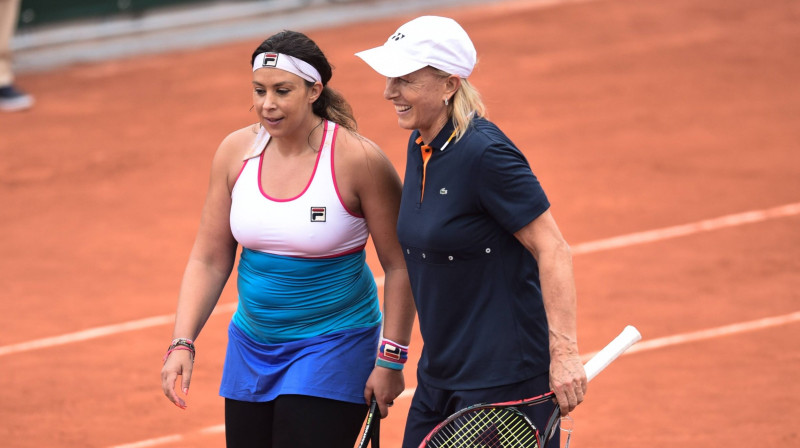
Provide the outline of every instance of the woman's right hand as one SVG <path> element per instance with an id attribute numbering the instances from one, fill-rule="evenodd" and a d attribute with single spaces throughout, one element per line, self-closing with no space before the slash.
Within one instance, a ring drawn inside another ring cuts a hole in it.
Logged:
<path id="1" fill-rule="evenodd" d="M 177 350 L 171 352 L 166 359 L 161 371 L 161 379 L 163 392 L 169 400 L 181 409 L 185 409 L 187 405 L 184 399 L 179 396 L 175 389 L 176 382 L 179 375 L 181 376 L 181 390 L 184 396 L 188 395 L 189 388 L 193 366 L 193 361 L 191 352 L 184 350 Z"/>

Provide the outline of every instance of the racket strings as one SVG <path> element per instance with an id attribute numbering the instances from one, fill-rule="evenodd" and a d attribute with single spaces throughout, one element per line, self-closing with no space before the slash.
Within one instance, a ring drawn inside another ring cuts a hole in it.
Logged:
<path id="1" fill-rule="evenodd" d="M 539 443 L 536 429 L 523 414 L 512 408 L 482 408 L 465 413 L 440 428 L 430 439 L 427 446 L 433 448 L 465 448 L 469 447 L 482 448 L 539 448 Z"/>

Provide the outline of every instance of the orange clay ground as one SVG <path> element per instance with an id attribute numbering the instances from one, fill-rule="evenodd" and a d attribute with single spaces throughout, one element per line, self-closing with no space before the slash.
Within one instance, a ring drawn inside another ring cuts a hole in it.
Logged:
<path id="1" fill-rule="evenodd" d="M 473 37 L 481 61 L 471 79 L 485 97 L 490 116 L 524 151 L 551 198 L 553 213 L 572 247 L 607 238 L 795 204 L 778 217 L 764 212 L 730 220 L 726 226 L 672 237 L 662 231 L 656 241 L 639 244 L 628 238 L 617 248 L 576 250 L 574 261 L 579 297 L 579 335 L 581 352 L 596 351 L 627 324 L 636 324 L 648 342 L 675 335 L 677 339 L 624 356 L 592 382 L 587 400 L 576 412 L 572 448 L 650 447 L 798 446 L 800 340 L 800 214 L 800 3 L 793 0 L 603 0 L 538 6 L 536 2 L 517 1 L 433 12 L 456 18 Z M 179 282 L 196 230 L 213 152 L 225 134 L 255 120 L 251 113 L 249 55 L 261 39 L 203 49 L 62 68 L 19 76 L 18 82 L 38 98 L 30 112 L 0 116 L 0 447 L 110 447 L 114 446 L 223 447 L 223 403 L 217 392 L 235 289 L 230 284 L 198 341 L 196 370 L 186 412 L 170 404 L 160 391 L 160 359 L 169 341 Z M 332 86 L 344 93 L 355 109 L 362 133 L 378 143 L 402 173 L 407 132 L 398 128 L 392 107 L 382 99 L 383 80 L 352 54 L 380 43 L 411 15 L 358 25 L 305 31 L 320 44 L 336 67 Z M 409 397 L 398 399 L 383 427 L 383 446 L 399 447 Z M 762 328 L 744 327 L 697 341 L 690 333 L 777 316 Z M 17 345 L 111 325 L 108 333 L 83 340 L 47 341 L 41 348 Z M 413 365 L 407 369 L 407 387 L 416 385 Z M 410 350 L 417 357 L 422 343 L 417 333 Z M 382 273 L 372 250 L 369 263 L 380 277 Z M 118 325 L 131 322 L 142 324 L 138 330 Z"/>

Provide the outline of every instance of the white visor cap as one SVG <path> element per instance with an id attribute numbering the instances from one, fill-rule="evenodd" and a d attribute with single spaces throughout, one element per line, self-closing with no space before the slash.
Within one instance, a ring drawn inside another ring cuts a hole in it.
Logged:
<path id="1" fill-rule="evenodd" d="M 388 77 L 397 77 L 406 75 L 429 65 L 445 72 L 465 78 L 471 74 L 477 59 L 475 47 L 464 29 L 453 19 L 435 16 L 422 16 L 404 24 L 381 46 L 360 52 L 355 54 L 382 75 Z"/>

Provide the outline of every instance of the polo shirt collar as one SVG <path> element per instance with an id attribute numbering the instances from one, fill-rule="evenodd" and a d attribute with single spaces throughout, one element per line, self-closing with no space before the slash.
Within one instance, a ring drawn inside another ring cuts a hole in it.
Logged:
<path id="1" fill-rule="evenodd" d="M 428 146 L 441 151 L 450 147 L 453 143 L 452 138 L 455 127 L 451 119 L 449 119 L 433 140 Z M 421 137 L 417 130 L 417 137 L 415 140 L 418 145 L 425 144 L 421 141 Z"/>

